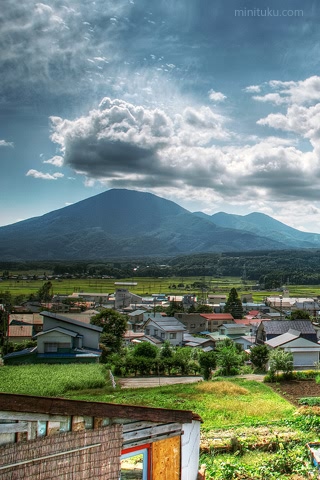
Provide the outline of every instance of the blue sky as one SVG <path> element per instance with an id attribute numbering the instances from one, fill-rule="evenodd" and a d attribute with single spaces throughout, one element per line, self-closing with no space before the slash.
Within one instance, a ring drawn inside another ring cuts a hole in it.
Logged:
<path id="1" fill-rule="evenodd" d="M 98 0 L 94 1 L 54 0 L 38 3 L 32 0 L 6 0 L 6 7 L 0 10 L 0 103 L 1 225 L 44 214 L 112 188 L 126 188 L 147 191 L 174 201 L 187 209 L 211 214 L 220 211 L 241 214 L 260 211 L 296 228 L 320 233 L 320 197 L 318 185 L 320 174 L 320 4 L 313 0 L 244 1 L 240 0 Z"/>

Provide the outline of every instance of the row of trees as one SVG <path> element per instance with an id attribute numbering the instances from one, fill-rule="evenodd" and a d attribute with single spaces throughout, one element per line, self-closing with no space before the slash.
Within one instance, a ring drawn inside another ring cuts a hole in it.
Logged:
<path id="1" fill-rule="evenodd" d="M 235 253 L 218 253 L 186 255 L 172 258 L 132 259 L 124 261 L 112 260 L 104 262 L 25 262 L 18 263 L 0 262 L 0 269 L 7 274 L 11 271 L 24 271 L 41 269 L 42 270 L 51 271 L 56 275 L 66 274 L 87 275 L 105 275 L 117 278 L 136 277 L 187 277 L 196 276 L 203 277 L 242 276 L 245 267 L 247 280 L 258 281 L 265 285 L 267 289 L 281 286 L 289 280 L 291 284 L 320 284 L 320 260 L 319 251 L 313 249 L 305 250 L 239 252 Z"/>
<path id="2" fill-rule="evenodd" d="M 261 373 L 265 373 L 267 362 L 269 362 L 269 378 L 274 378 L 278 372 L 290 373 L 293 369 L 293 358 L 291 353 L 278 349 L 269 351 L 265 345 L 253 347 L 249 356 L 230 339 L 226 339 L 218 344 L 215 350 L 206 352 L 188 347 L 173 347 L 166 341 L 160 349 L 148 342 L 142 342 L 132 347 L 123 348 L 120 352 L 110 355 L 107 352 L 103 359 L 116 374 L 124 376 L 131 375 L 152 375 L 156 376 L 163 375 L 194 375 L 201 374 L 207 381 L 212 375 L 219 376 L 230 376 L 239 374 L 249 368 L 244 366 L 249 360 L 255 371 Z"/>

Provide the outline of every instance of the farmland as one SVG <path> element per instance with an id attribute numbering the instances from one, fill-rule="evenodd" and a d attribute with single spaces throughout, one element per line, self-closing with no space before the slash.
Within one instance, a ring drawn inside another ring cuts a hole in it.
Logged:
<path id="1" fill-rule="evenodd" d="M 52 293 L 55 295 L 68 295 L 79 292 L 109 293 L 113 293 L 117 288 L 121 288 L 121 283 L 137 283 L 123 288 L 127 288 L 133 293 L 146 296 L 155 293 L 162 293 L 173 296 L 179 296 L 185 294 L 195 293 L 199 299 L 205 300 L 208 294 L 228 294 L 231 288 L 235 287 L 239 294 L 252 294 L 253 302 L 262 302 L 268 295 L 279 295 L 279 290 L 256 290 L 251 288 L 255 285 L 248 283 L 244 284 L 240 277 L 224 277 L 220 278 L 206 277 L 140 277 L 136 278 L 132 277 L 120 278 L 122 279 L 106 278 L 49 278 L 52 285 Z M 9 279 L 0 281 L 0 293 L 7 291 L 11 293 L 14 297 L 22 295 L 28 296 L 37 292 L 47 280 L 45 279 L 24 279 L 23 278 Z M 320 293 L 320 285 L 291 285 L 287 287 L 290 292 L 290 296 L 311 297 L 317 297 Z"/>

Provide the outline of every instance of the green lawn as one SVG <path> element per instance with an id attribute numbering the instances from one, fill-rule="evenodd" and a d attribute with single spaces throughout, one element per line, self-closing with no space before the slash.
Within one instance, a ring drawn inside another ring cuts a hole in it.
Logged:
<path id="1" fill-rule="evenodd" d="M 96 388 L 101 388 L 107 385 L 107 373 L 103 365 L 95 364 L 89 364 L 83 365 L 79 364 L 61 365 L 55 365 L 40 364 L 36 365 L 10 366 L 4 366 L 0 367 L 0 392 L 5 393 L 25 394 L 36 396 L 63 396 L 67 391 L 78 390 L 85 388 L 89 389 Z"/>

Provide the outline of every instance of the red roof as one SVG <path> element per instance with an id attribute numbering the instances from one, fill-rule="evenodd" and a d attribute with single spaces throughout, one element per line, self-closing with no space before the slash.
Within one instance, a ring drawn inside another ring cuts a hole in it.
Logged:
<path id="1" fill-rule="evenodd" d="M 31 325 L 24 325 L 26 326 L 20 325 L 9 325 L 9 337 L 29 337 L 31 338 L 33 334 L 33 326 Z"/>
<path id="2" fill-rule="evenodd" d="M 227 320 L 234 321 L 234 320 L 233 316 L 229 313 L 214 313 L 210 314 L 204 313 L 202 314 L 200 314 L 200 315 L 208 320 L 223 320 L 223 321 Z"/>

